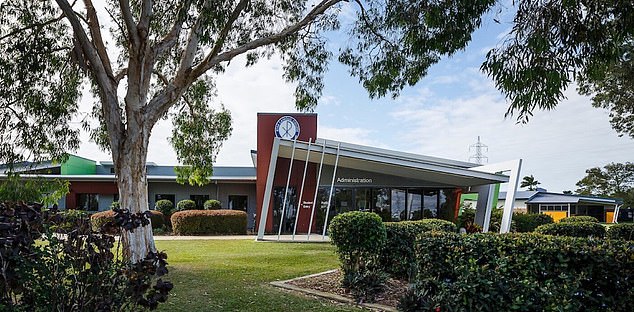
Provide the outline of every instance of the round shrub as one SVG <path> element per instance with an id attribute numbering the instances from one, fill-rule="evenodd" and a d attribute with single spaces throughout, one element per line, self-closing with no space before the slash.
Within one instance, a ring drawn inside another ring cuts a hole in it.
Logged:
<path id="1" fill-rule="evenodd" d="M 329 226 L 329 236 L 332 242 L 337 247 L 337 253 L 342 257 L 354 257 L 365 254 L 378 254 L 383 247 L 386 240 L 386 233 L 385 226 L 378 214 L 366 212 L 354 211 L 340 214 L 334 217 Z"/>
<path id="2" fill-rule="evenodd" d="M 563 223 L 569 222 L 590 222 L 597 223 L 599 222 L 597 218 L 590 216 L 572 216 L 570 217 L 563 218 L 558 222 L 565 222 Z"/>
<path id="3" fill-rule="evenodd" d="M 110 206 L 110 209 L 113 209 L 120 208 L 120 205 L 118 201 L 113 201 Z"/>
<path id="4" fill-rule="evenodd" d="M 176 211 L 196 210 L 196 203 L 192 200 L 182 200 L 177 203 Z"/>
<path id="5" fill-rule="evenodd" d="M 115 214 L 113 210 L 103 211 L 92 214 L 90 218 L 92 227 L 94 231 L 98 231 L 102 230 L 109 234 L 116 234 L 119 230 L 107 228 L 101 228 L 105 225 L 110 222 L 114 222 L 114 218 Z M 149 210 L 151 223 L 153 229 L 162 228 L 165 224 L 165 218 L 163 214 L 159 211 Z"/>
<path id="6" fill-rule="evenodd" d="M 245 211 L 227 210 L 189 210 L 176 212 L 171 217 L 171 221 L 174 234 L 179 235 L 199 235 L 212 234 L 217 235 L 240 234 L 246 234 L 247 224 L 247 215 Z"/>
<path id="7" fill-rule="evenodd" d="M 91 215 L 90 220 L 91 218 L 91 224 L 94 231 L 103 231 L 109 234 L 114 234 L 119 231 L 115 229 L 107 228 L 102 228 L 108 223 L 114 221 L 114 216 L 115 214 L 113 210 L 108 210 L 106 211 L 98 212 Z"/>
<path id="8" fill-rule="evenodd" d="M 633 240 L 634 240 L 634 224 L 629 223 L 631 224 L 619 224 L 613 225 L 608 229 L 607 233 L 607 237 L 610 239 Z"/>
<path id="9" fill-rule="evenodd" d="M 518 232 L 533 232 L 537 227 L 545 224 L 549 224 L 554 223 L 553 218 L 549 215 L 545 214 L 523 213 L 514 213 L 512 219 L 512 220 L 515 225 L 515 230 Z"/>
<path id="10" fill-rule="evenodd" d="M 561 223 L 555 223 L 538 226 L 535 230 L 535 232 L 542 234 L 560 236 L 585 237 L 593 237 L 604 238 L 606 231 L 604 226 L 598 223 L 590 222 L 565 222 Z"/>
<path id="11" fill-rule="evenodd" d="M 380 260 L 380 253 L 386 241 L 386 229 L 380 216 L 374 213 L 354 211 L 340 214 L 333 218 L 328 228 L 331 241 L 336 247 L 344 275 L 342 281 L 342 286 L 348 290 L 359 301 L 373 302 L 375 295 L 382 289 L 387 276 L 381 269 Z"/>
<path id="12" fill-rule="evenodd" d="M 174 207 L 173 203 L 169 200 L 163 199 L 164 200 L 160 200 L 155 203 L 155 210 L 160 211 L 165 216 L 170 216 L 174 211 Z"/>
<path id="13" fill-rule="evenodd" d="M 218 210 L 222 208 L 221 202 L 217 200 L 213 199 L 211 199 L 204 202 L 204 209 L 207 210 Z"/>

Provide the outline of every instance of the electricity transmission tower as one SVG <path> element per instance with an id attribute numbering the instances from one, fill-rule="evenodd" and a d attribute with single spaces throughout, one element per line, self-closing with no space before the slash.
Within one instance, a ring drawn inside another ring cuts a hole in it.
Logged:
<path id="1" fill-rule="evenodd" d="M 481 164 L 488 163 L 488 157 L 484 155 L 484 152 L 488 152 L 488 146 L 484 144 L 480 141 L 480 136 L 478 136 L 477 139 L 477 143 L 473 144 L 469 146 L 469 150 L 470 154 L 473 150 L 474 154 L 473 154 L 469 157 L 469 161 L 474 160 L 476 164 Z"/>

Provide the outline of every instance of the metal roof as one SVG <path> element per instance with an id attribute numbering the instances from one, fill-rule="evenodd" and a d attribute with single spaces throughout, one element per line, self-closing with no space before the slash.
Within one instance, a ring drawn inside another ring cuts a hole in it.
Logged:
<path id="1" fill-rule="evenodd" d="M 432 181 L 449 186 L 472 186 L 508 182 L 508 176 L 478 171 L 472 168 L 480 165 L 464 162 L 403 152 L 322 139 L 318 139 L 309 146 L 308 142 L 295 141 L 295 159 L 306 159 L 306 153 L 310 152 L 309 162 L 320 163 L 322 150 L 324 150 L 324 165 L 334 165 L 337 153 L 339 154 L 338 166 L 414 179 L 424 179 L 428 181 Z M 290 158 L 294 141 L 276 138 L 280 143 L 279 157 Z"/>
<path id="2" fill-rule="evenodd" d="M 538 191 L 517 191 L 516 194 L 515 199 L 517 200 L 524 199 L 526 200 L 538 193 Z M 503 191 L 505 192 L 499 192 L 498 199 L 502 200 L 506 198 L 506 196 L 507 192 Z"/>
<path id="3" fill-rule="evenodd" d="M 610 204 L 615 205 L 621 202 L 619 199 L 611 198 L 594 197 L 592 196 L 576 195 L 562 194 L 557 193 L 537 192 L 533 197 L 529 199 L 526 203 L 531 204 L 568 204 L 566 203 L 575 204 L 581 203 L 598 204 Z"/>

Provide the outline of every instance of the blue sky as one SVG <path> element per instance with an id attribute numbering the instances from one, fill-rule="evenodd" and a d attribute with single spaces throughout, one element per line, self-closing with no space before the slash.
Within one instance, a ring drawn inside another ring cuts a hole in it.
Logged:
<path id="1" fill-rule="evenodd" d="M 428 75 L 415 86 L 406 88 L 397 99 L 387 98 L 371 100 L 356 78 L 350 76 L 345 67 L 333 61 L 326 77 L 323 97 L 315 111 L 319 114 L 318 136 L 343 141 L 465 161 L 470 158 L 469 145 L 475 143 L 478 135 L 489 148 L 486 155 L 492 163 L 520 158 L 524 160 L 522 175 L 533 175 L 550 191 L 574 190 L 576 182 L 584 176 L 585 169 L 613 162 L 634 161 L 634 140 L 626 137 L 621 138 L 611 129 L 607 111 L 591 107 L 590 99 L 577 94 L 573 86 L 565 94 L 569 97 L 552 111 L 538 111 L 528 124 L 516 124 L 514 119 L 504 119 L 508 104 L 492 82 L 478 70 L 487 51 L 496 45 L 510 28 L 510 18 L 504 9 L 502 15 L 493 13 L 483 18 L 483 26 L 474 33 L 472 42 L 466 49 L 432 67 Z M 256 112 L 295 112 L 293 94 L 294 86 L 283 82 L 280 60 L 274 57 L 249 68 L 243 68 L 244 59 L 234 60 L 225 74 L 218 79 L 219 101 L 231 110 L 234 121 L 233 136 L 225 143 L 218 156 L 217 165 L 251 166 L 249 150 L 256 147 L 255 129 Z M 148 160 L 163 164 L 177 164 L 175 154 L 167 142 L 171 126 L 170 121 L 163 121 L 155 128 L 151 139 Z M 90 143 L 84 143 L 77 154 L 99 160 L 107 160 L 109 156 Z M 336 45 L 340 37 L 333 37 L 331 45 Z M 493 16 L 502 20 L 502 25 L 493 21 Z"/>

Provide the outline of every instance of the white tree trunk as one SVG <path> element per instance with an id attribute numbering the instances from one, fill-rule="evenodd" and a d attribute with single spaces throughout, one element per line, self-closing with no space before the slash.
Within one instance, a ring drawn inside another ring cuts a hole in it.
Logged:
<path id="1" fill-rule="evenodd" d="M 128 124 L 127 135 L 125 142 L 119 150 L 119 157 L 115 160 L 115 164 L 118 174 L 117 182 L 118 182 L 119 197 L 120 208 L 127 209 L 132 213 L 141 213 L 149 210 L 148 203 L 147 174 L 146 165 L 147 150 L 149 134 L 140 127 Z M 130 232 L 124 230 L 122 236 L 122 240 L 124 248 L 124 255 L 133 263 L 139 262 L 147 256 L 149 252 L 156 252 L 151 225 L 149 225 L 137 228 Z"/>

